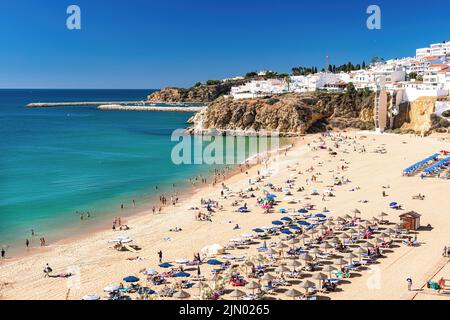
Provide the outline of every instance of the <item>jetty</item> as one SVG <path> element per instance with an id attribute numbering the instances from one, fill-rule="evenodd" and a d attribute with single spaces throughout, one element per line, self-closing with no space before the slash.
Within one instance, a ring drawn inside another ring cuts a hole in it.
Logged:
<path id="1" fill-rule="evenodd" d="M 102 101 L 103 102 L 96 101 L 94 102 L 46 102 L 30 103 L 26 105 L 26 107 L 31 108 L 45 107 L 49 107 L 80 106 L 96 106 L 112 104 L 117 105 L 141 104 L 145 101 L 112 101 L 108 102 Z"/>
<path id="2" fill-rule="evenodd" d="M 180 112 L 195 113 L 200 112 L 206 109 L 206 106 L 184 106 L 186 107 L 178 106 L 143 106 L 129 105 L 127 106 L 115 104 L 109 104 L 105 105 L 101 105 L 96 108 L 102 110 L 132 111 L 161 112 Z"/>

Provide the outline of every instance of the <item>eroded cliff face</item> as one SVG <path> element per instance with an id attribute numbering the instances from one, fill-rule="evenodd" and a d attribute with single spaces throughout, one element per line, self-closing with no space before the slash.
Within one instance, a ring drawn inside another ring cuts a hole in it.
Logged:
<path id="1" fill-rule="evenodd" d="M 396 128 L 400 128 L 400 132 L 414 132 L 421 135 L 427 135 L 436 132 L 446 132 L 450 125 L 449 121 L 442 117 L 440 117 L 434 114 L 435 110 L 435 106 L 437 99 L 434 97 L 421 97 L 412 102 L 403 104 L 400 109 L 400 113 L 396 118 L 394 123 Z"/>
<path id="2" fill-rule="evenodd" d="M 283 135 L 302 134 L 335 128 L 343 129 L 347 128 L 368 129 L 373 129 L 373 113 L 374 95 L 359 92 L 350 94 L 327 93 L 287 94 L 264 98 L 238 100 L 226 99 L 219 99 L 210 104 L 206 110 L 193 117 L 191 121 L 194 125 L 191 130 L 197 132 L 201 130 L 216 129 L 220 131 L 230 130 L 235 131 L 277 131 Z"/>

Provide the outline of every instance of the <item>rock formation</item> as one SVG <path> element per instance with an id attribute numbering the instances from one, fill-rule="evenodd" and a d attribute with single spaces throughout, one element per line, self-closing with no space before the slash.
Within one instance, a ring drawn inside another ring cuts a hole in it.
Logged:
<path id="1" fill-rule="evenodd" d="M 353 94 L 330 93 L 308 93 L 300 94 L 292 93 L 270 97 L 238 100 L 226 99 L 218 99 L 209 105 L 206 110 L 195 115 L 189 122 L 195 123 L 191 132 L 210 129 L 251 132 L 264 130 L 269 131 L 277 131 L 282 135 L 294 135 L 322 131 L 326 128 L 336 128 L 343 129 L 347 128 L 368 129 L 373 129 L 373 113 L 374 95 L 358 92 Z"/>

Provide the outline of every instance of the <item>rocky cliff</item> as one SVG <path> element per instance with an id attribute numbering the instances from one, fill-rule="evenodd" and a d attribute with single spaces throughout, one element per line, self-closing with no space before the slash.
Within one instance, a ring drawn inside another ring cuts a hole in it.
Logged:
<path id="1" fill-rule="evenodd" d="M 213 84 L 200 84 L 190 88 L 175 88 L 173 87 L 165 88 L 150 95 L 147 100 L 151 103 L 161 102 L 166 103 L 209 103 L 224 95 L 229 94 L 231 87 L 244 84 L 247 80 L 233 80 L 231 81 L 218 81 Z"/>
<path id="2" fill-rule="evenodd" d="M 400 113 L 394 119 L 394 131 L 399 133 L 412 132 L 422 135 L 427 135 L 436 132 L 447 132 L 450 126 L 450 122 L 444 118 L 436 115 L 435 112 L 436 97 L 421 97 L 412 102 L 408 102 L 400 104 Z"/>
<path id="3" fill-rule="evenodd" d="M 220 98 L 212 102 L 206 110 L 194 116 L 190 121 L 195 125 L 191 128 L 191 132 L 198 132 L 202 130 L 215 129 L 219 130 L 258 131 L 262 130 L 277 131 L 284 135 L 302 134 L 320 131 L 326 128 L 340 128 L 373 129 L 373 112 L 374 94 L 357 92 L 349 94 L 329 93 L 312 93 L 298 94 L 292 93 L 264 98 L 237 100 Z"/>

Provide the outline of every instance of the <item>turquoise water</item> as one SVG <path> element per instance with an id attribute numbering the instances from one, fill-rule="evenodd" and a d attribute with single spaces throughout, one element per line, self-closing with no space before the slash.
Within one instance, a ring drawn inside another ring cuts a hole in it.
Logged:
<path id="1" fill-rule="evenodd" d="M 189 178 L 199 174 L 206 174 L 215 168 L 204 165 L 174 165 L 171 159 L 172 148 L 177 143 L 170 140 L 173 130 L 186 127 L 186 120 L 192 115 L 185 113 L 144 112 L 100 111 L 93 107 L 65 107 L 29 109 L 24 107 L 29 102 L 143 100 L 151 90 L 0 90 L 0 244 L 11 248 L 23 246 L 23 240 L 30 237 L 30 230 L 34 229 L 37 235 L 45 235 L 48 239 L 57 234 L 69 235 L 85 227 L 76 212 L 90 211 L 94 221 L 106 221 L 120 210 L 120 206 L 123 202 L 128 210 L 131 206 L 131 202 L 134 198 L 138 205 L 149 204 L 152 197 L 158 197 L 162 191 L 172 191 L 174 182 L 177 189 L 185 185 Z M 160 187 L 156 193 L 155 186 Z"/>

